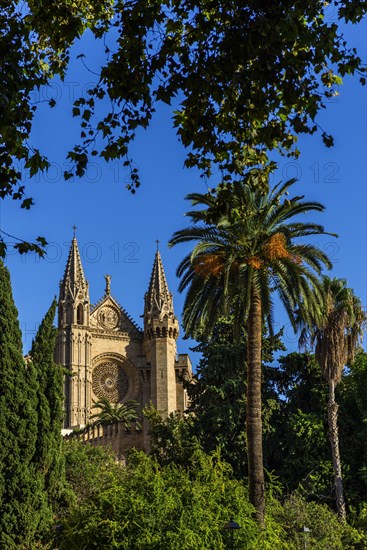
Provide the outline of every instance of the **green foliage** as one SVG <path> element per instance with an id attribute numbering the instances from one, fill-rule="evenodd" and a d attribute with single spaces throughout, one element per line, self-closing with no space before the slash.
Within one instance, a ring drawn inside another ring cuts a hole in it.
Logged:
<path id="1" fill-rule="evenodd" d="M 341 454 L 345 467 L 345 480 L 346 492 L 350 502 L 358 508 L 362 505 L 362 501 L 367 501 L 367 474 L 366 470 L 367 458 L 367 411 L 366 402 L 367 380 L 367 354 L 361 350 L 356 356 L 355 361 L 350 365 L 339 386 L 340 416 L 340 432 Z"/>
<path id="2" fill-rule="evenodd" d="M 286 542 L 285 533 L 280 524 L 270 518 L 268 527 L 260 536 L 255 522 L 251 517 L 254 511 L 248 501 L 247 492 L 242 483 L 232 479 L 231 470 L 221 459 L 218 453 L 207 455 L 197 448 L 188 459 L 185 467 L 173 464 L 159 465 L 155 457 L 148 457 L 142 453 L 133 452 L 129 457 L 127 468 L 112 463 L 108 454 L 103 458 L 103 450 L 91 448 L 85 451 L 80 443 L 67 450 L 67 470 L 74 474 L 76 468 L 78 474 L 72 483 L 80 497 L 80 476 L 84 476 L 81 463 L 85 463 L 89 489 L 69 511 L 63 522 L 60 548 L 71 550 L 119 548 L 129 550 L 160 549 L 171 550 L 224 549 L 228 547 L 228 535 L 222 527 L 233 516 L 242 528 L 235 534 L 238 547 L 255 549 L 294 548 Z M 98 476 L 99 483 L 92 484 L 93 476 Z"/>
<path id="3" fill-rule="evenodd" d="M 324 276 L 322 282 L 321 302 L 314 308 L 305 307 L 305 312 L 300 322 L 301 332 L 300 342 L 304 344 L 309 341 L 315 349 L 315 356 L 323 375 L 329 383 L 328 416 L 328 428 L 334 474 L 336 501 L 339 515 L 342 521 L 345 521 L 346 515 L 340 454 L 338 419 L 338 406 L 335 400 L 335 387 L 341 380 L 344 367 L 353 360 L 365 327 L 367 318 L 360 300 L 355 295 L 352 289 L 347 287 L 347 281 L 343 279 L 331 278 Z M 300 311 L 304 308 L 301 302 Z"/>
<path id="4" fill-rule="evenodd" d="M 322 301 L 316 311 L 306 307 L 305 317 L 300 321 L 301 335 L 300 340 L 301 344 L 307 347 L 307 343 L 315 347 L 315 356 L 320 366 L 322 372 L 327 381 L 337 385 L 341 379 L 343 370 L 346 364 L 353 361 L 356 349 L 358 350 L 365 327 L 367 318 L 359 298 L 354 294 L 353 289 L 347 287 L 347 279 L 340 279 L 324 276 L 322 280 Z"/>
<path id="5" fill-rule="evenodd" d="M 190 227 L 175 232 L 169 246 L 185 243 L 194 243 L 194 249 L 182 260 L 176 272 L 180 279 L 179 292 L 187 290 L 183 315 L 183 322 L 186 333 L 194 337 L 200 335 L 209 336 L 220 316 L 233 317 L 232 327 L 239 338 L 249 317 L 252 290 L 256 289 L 259 294 L 263 322 L 267 324 L 272 335 L 273 305 L 272 292 L 277 292 L 295 331 L 296 325 L 295 309 L 302 303 L 304 308 L 317 303 L 320 296 L 320 282 L 318 276 L 324 267 L 331 268 L 330 259 L 318 247 L 300 242 L 302 238 L 314 235 L 327 234 L 322 225 L 296 220 L 297 216 L 310 211 L 321 212 L 325 209 L 320 203 L 305 201 L 298 195 L 288 200 L 287 196 L 295 179 L 280 184 L 264 195 L 253 180 L 257 174 L 249 173 L 242 182 L 218 189 L 217 193 L 193 194 L 186 196 L 194 205 L 202 208 L 187 213 L 193 223 Z M 224 191 L 231 199 L 230 206 L 223 202 Z"/>
<path id="6" fill-rule="evenodd" d="M 73 114 L 81 119 L 81 143 L 68 153 L 77 175 L 84 176 L 90 154 L 107 159 L 122 158 L 130 173 L 129 187 L 133 192 L 140 184 L 139 175 L 129 155 L 129 146 L 138 129 L 149 125 L 158 103 L 168 104 L 172 109 L 173 124 L 181 142 L 188 151 L 186 167 L 196 166 L 207 177 L 219 168 L 226 181 L 243 174 L 244 167 L 260 166 L 259 183 L 266 188 L 266 177 L 273 164 L 269 163 L 267 151 L 278 149 L 284 154 L 298 156 L 297 135 L 316 132 L 321 127 L 314 121 L 328 99 L 336 95 L 345 75 L 359 74 L 361 83 L 365 83 L 365 68 L 356 50 L 348 45 L 342 28 L 345 22 L 358 23 L 367 11 L 364 0 L 320 2 L 268 2 L 234 3 L 227 0 L 204 0 L 199 4 L 190 0 L 156 0 L 151 2 L 98 0 L 66 0 L 59 2 L 29 0 L 25 3 L 13 2 L 3 3 L 0 9 L 1 49 L 3 56 L 0 96 L 0 156 L 1 176 L 0 197 L 10 196 L 21 201 L 26 209 L 32 204 L 21 182 L 21 165 L 26 165 L 32 175 L 48 169 L 50 163 L 30 142 L 33 119 L 38 106 L 32 101 L 31 92 L 48 84 L 55 75 L 64 78 L 69 64 L 72 44 L 90 29 L 97 39 L 105 38 L 105 57 L 97 85 L 74 103 Z M 321 128 L 324 144 L 331 147 L 334 138 Z M 106 113 L 104 107 L 111 103 L 111 110 Z M 50 109 L 55 106 L 55 100 L 49 100 Z M 103 116 L 97 111 L 103 102 Z M 71 178 L 71 171 L 65 173 L 65 178 Z M 336 16 L 332 21 L 327 15 L 331 13 Z M 83 64 L 85 55 L 79 54 Z"/>
<path id="7" fill-rule="evenodd" d="M 33 201 L 25 195 L 25 187 L 21 183 L 21 165 L 29 169 L 31 178 L 37 173 L 48 169 L 49 163 L 39 150 L 31 146 L 29 141 L 34 115 L 38 107 L 32 100 L 31 92 L 46 84 L 57 74 L 63 78 L 69 61 L 69 49 L 75 39 L 79 37 L 85 29 L 92 26 L 97 34 L 105 18 L 113 14 L 109 9 L 111 4 L 110 0 L 100 1 L 90 1 L 79 0 L 72 2 L 68 0 L 59 3 L 29 0 L 28 3 L 11 2 L 3 3 L 0 8 L 0 23 L 1 33 L 0 44 L 3 54 L 0 93 L 0 172 L 1 176 L 0 197 L 10 196 L 16 200 L 21 200 L 22 207 L 29 208 Z M 49 106 L 54 107 L 52 99 Z"/>
<path id="8" fill-rule="evenodd" d="M 95 402 L 91 409 L 96 409 L 99 411 L 90 416 L 91 421 L 94 419 L 96 424 L 107 424 L 113 422 L 123 422 L 126 429 L 131 429 L 131 422 L 137 422 L 139 415 L 137 411 L 138 403 L 132 400 L 126 403 L 119 403 L 113 404 L 106 398 L 102 398 L 99 402 Z M 139 428 L 141 424 L 137 423 L 137 427 Z"/>
<path id="9" fill-rule="evenodd" d="M 198 437 L 203 448 L 207 452 L 212 451 L 219 446 L 225 460 L 231 464 L 236 475 L 242 477 L 247 473 L 246 446 L 246 423 L 245 419 L 246 401 L 246 342 L 244 336 L 239 344 L 233 341 L 232 323 L 222 319 L 217 325 L 211 338 L 199 338 L 200 343 L 196 348 L 202 355 L 193 380 L 186 384 L 190 403 L 189 411 L 193 413 L 193 431 Z"/>
<path id="10" fill-rule="evenodd" d="M 164 420 L 157 410 L 152 405 L 145 408 L 143 412 L 149 423 L 149 434 L 151 438 L 151 453 L 157 460 L 162 465 L 174 464 L 183 466 L 187 465 L 193 453 L 201 446 L 196 435 L 196 418 L 190 415 L 183 416 L 179 413 L 172 413 Z"/>
<path id="11" fill-rule="evenodd" d="M 43 528 L 49 527 L 53 512 L 63 491 L 64 479 L 64 458 L 62 450 L 62 441 L 61 430 L 63 423 L 63 375 L 62 368 L 54 363 L 54 353 L 56 342 L 57 330 L 53 325 L 56 309 L 56 300 L 54 300 L 39 328 L 30 353 L 32 364 L 36 373 L 38 383 L 37 398 L 37 438 L 36 447 L 37 451 L 34 460 L 35 467 L 41 473 L 44 483 L 44 489 L 48 497 L 48 513 L 45 519 Z"/>
<path id="12" fill-rule="evenodd" d="M 303 491 L 308 497 L 313 496 L 326 499 L 331 497 L 332 471 L 332 464 L 329 455 L 326 451 L 328 442 L 327 433 L 327 428 L 325 422 L 326 417 L 322 417 L 315 413 L 305 413 L 299 410 L 290 417 L 286 426 L 287 438 L 286 442 L 288 446 L 285 463 L 281 471 L 286 474 L 290 484 L 295 488 L 299 484 Z"/>
<path id="13" fill-rule="evenodd" d="M 0 46 L 2 54 L 0 97 L 0 198 L 11 197 L 15 200 L 21 201 L 21 208 L 29 209 L 34 201 L 26 195 L 25 187 L 21 180 L 21 170 L 23 166 L 29 168 L 32 176 L 39 171 L 45 171 L 50 164 L 38 150 L 32 148 L 29 141 L 36 106 L 32 103 L 31 92 L 47 82 L 48 77 L 41 60 L 35 53 L 33 48 L 36 41 L 32 28 L 28 26 L 28 20 L 19 2 L 5 2 L 0 6 Z M 19 252 L 34 251 L 41 255 L 45 252 L 42 236 L 33 243 L 19 239 L 15 247 Z M 0 241 L 0 257 L 5 257 L 6 245 L 1 236 Z M 0 235 L 8 235 L 1 230 Z"/>
<path id="14" fill-rule="evenodd" d="M 336 514 L 331 511 L 325 504 L 318 504 L 314 502 L 308 502 L 303 497 L 296 493 L 294 493 L 285 501 L 282 507 L 274 501 L 270 506 L 270 512 L 277 521 L 281 523 L 287 534 L 287 539 L 294 544 L 295 548 L 300 549 L 304 547 L 304 542 L 306 538 L 308 548 L 314 548 L 320 550 L 343 550 L 361 548 L 366 548 L 362 545 L 364 538 L 363 533 L 345 524 L 340 523 Z M 305 525 L 310 531 L 305 535 L 302 530 Z"/>
<path id="15" fill-rule="evenodd" d="M 354 517 L 355 527 L 340 524 L 336 515 L 325 505 L 309 502 L 297 493 L 291 495 L 282 502 L 268 495 L 268 511 L 265 530 L 259 531 L 253 517 L 254 510 L 248 501 L 247 491 L 241 482 L 233 479 L 231 469 L 221 458 L 218 451 L 207 455 L 197 446 L 192 446 L 191 453 L 186 453 L 186 462 L 179 465 L 172 462 L 162 462 L 155 456 L 147 456 L 142 453 L 134 451 L 130 454 L 126 468 L 117 462 L 108 450 L 75 441 L 65 443 L 67 478 L 76 496 L 64 513 L 60 534 L 59 547 L 66 550 L 113 549 L 117 548 L 129 550 L 198 550 L 224 550 L 230 547 L 229 535 L 222 527 L 232 517 L 242 526 L 235 534 L 235 547 L 251 550 L 272 550 L 277 547 L 286 550 L 300 550 L 305 546 L 302 530 L 305 525 L 310 529 L 308 547 L 323 550 L 336 549 L 365 549 L 363 530 L 358 531 L 356 527 L 363 527 L 364 518 L 363 511 Z"/>
<path id="16" fill-rule="evenodd" d="M 29 14 L 28 22 L 29 26 L 36 34 L 38 40 L 34 47 L 45 67 L 51 74 L 56 73 L 65 74 L 69 59 L 69 48 L 88 28 L 92 28 L 97 37 L 105 29 L 109 18 L 113 15 L 111 0 L 66 0 L 56 3 L 45 2 L 41 0 L 28 0 Z"/>
<path id="17" fill-rule="evenodd" d="M 35 252 L 39 257 L 43 257 L 45 253 L 45 246 L 47 246 L 47 241 L 42 237 L 37 237 L 33 243 L 20 239 L 9 234 L 2 230 L 0 230 L 0 258 L 5 258 L 6 254 L 7 246 L 3 239 L 2 235 L 8 236 L 17 241 L 12 247 L 20 253 L 18 254 L 24 254 L 30 252 Z M 30 201 L 33 199 L 24 199 L 23 203 L 30 205 Z"/>
<path id="18" fill-rule="evenodd" d="M 56 2 L 49 2 L 41 0 L 31 0 L 27 2 L 2 2 L 0 9 L 0 47 L 2 54 L 0 94 L 0 199 L 8 196 L 20 202 L 22 208 L 29 209 L 33 204 L 33 199 L 27 196 L 25 186 L 22 182 L 22 168 L 28 169 L 31 177 L 38 173 L 47 171 L 50 165 L 48 159 L 36 148 L 32 146 L 31 134 L 34 117 L 38 107 L 31 93 L 48 84 L 55 75 L 64 78 L 69 59 L 69 48 L 87 27 L 93 27 L 96 34 L 103 25 L 103 19 L 112 14 L 109 10 L 111 4 L 109 0 L 83 0 Z M 17 238 L 18 243 L 14 246 L 21 254 L 32 251 L 43 257 L 45 242 L 43 237 L 39 237 L 33 242 Z M 6 243 L 0 239 L 0 257 L 4 257 L 6 252 Z M 0 231 L 1 235 L 10 236 L 4 231 Z M 50 100 L 50 108 L 56 103 Z"/>
<path id="19" fill-rule="evenodd" d="M 301 353 L 293 352 L 284 356 L 280 356 L 277 361 L 277 368 L 272 370 L 272 375 L 275 391 L 284 398 L 284 403 L 287 403 L 287 414 L 296 412 L 300 409 L 305 412 L 312 412 L 322 413 L 326 412 L 326 406 L 325 402 L 328 390 L 320 371 L 319 366 L 314 357 L 309 353 Z"/>
<path id="20" fill-rule="evenodd" d="M 263 367 L 264 377 L 264 463 L 267 470 L 267 491 L 279 496 L 283 486 L 288 494 L 295 490 L 305 498 L 314 502 L 323 502 L 334 508 L 333 473 L 327 434 L 327 385 L 313 356 L 307 353 L 291 353 L 278 359 L 280 367 Z M 188 458 L 200 443 L 207 453 L 220 446 L 222 455 L 231 465 L 237 477 L 242 477 L 246 471 L 246 462 L 243 456 L 245 413 L 243 404 L 235 414 L 231 413 L 237 405 L 236 396 L 243 401 L 243 378 L 244 364 L 238 361 L 238 377 L 231 374 L 236 355 L 226 354 L 232 347 L 232 336 L 225 321 L 218 325 L 214 340 L 199 345 L 203 352 L 200 376 L 195 384 L 189 386 L 194 415 L 172 415 L 164 421 L 157 412 L 151 409 L 148 415 L 152 440 L 152 452 L 162 465 L 173 463 L 183 465 L 187 464 Z M 365 464 L 367 458 L 365 410 L 365 387 L 367 383 L 367 367 L 366 354 L 359 353 L 355 362 L 345 374 L 339 386 L 341 453 L 349 514 L 357 518 L 362 501 L 367 499 L 367 478 Z"/>
<path id="21" fill-rule="evenodd" d="M 207 453 L 220 446 L 223 457 L 232 467 L 237 477 L 244 477 L 247 472 L 247 461 L 244 452 L 246 445 L 246 339 L 244 334 L 239 343 L 234 341 L 231 320 L 221 319 L 217 324 L 211 338 L 199 337 L 199 345 L 195 348 L 202 356 L 193 379 L 186 384 L 190 403 L 189 411 L 193 413 L 192 424 L 192 433 L 197 436 L 203 448 Z M 264 333 L 263 342 L 263 371 L 264 375 L 263 392 L 264 401 L 263 412 L 263 426 L 265 439 L 264 444 L 267 450 L 267 434 L 272 431 L 273 416 L 278 406 L 276 396 L 269 382 L 269 368 L 267 364 L 272 362 L 274 352 L 284 348 L 280 339 L 280 334 L 270 339 Z"/>
<path id="22" fill-rule="evenodd" d="M 367 502 L 363 502 L 357 507 L 350 507 L 348 517 L 348 521 L 353 528 L 359 531 L 360 534 L 364 535 L 359 545 L 356 545 L 356 548 L 365 550 L 367 547 Z"/>
<path id="23" fill-rule="evenodd" d="M 292 353 L 278 358 L 278 367 L 263 366 L 264 380 L 263 387 L 264 463 L 270 477 L 276 474 L 281 485 L 289 492 L 296 490 L 306 498 L 327 503 L 333 507 L 333 474 L 327 432 L 327 385 L 313 356 L 307 353 Z M 243 476 L 246 472 L 246 462 L 243 452 L 245 441 L 245 410 L 244 385 L 245 364 L 239 360 L 236 366 L 238 348 L 231 343 L 233 337 L 223 321 L 215 333 L 215 338 L 198 346 L 203 354 L 195 382 L 187 387 L 192 400 L 191 409 L 195 415 L 182 419 L 178 418 L 176 426 L 172 420 L 169 426 L 158 416 L 161 429 L 159 433 L 159 452 L 173 460 L 185 464 L 186 454 L 178 449 L 187 449 L 187 442 L 196 437 L 207 453 L 219 446 L 225 460 L 231 464 L 236 476 Z M 359 353 L 355 362 L 344 376 L 339 387 L 341 453 L 346 483 L 345 489 L 349 506 L 357 506 L 367 498 L 367 478 L 365 465 L 367 457 L 365 410 L 365 388 L 367 384 L 367 372 L 365 354 Z M 232 355 L 229 350 L 236 350 Z M 183 424 L 182 430 L 177 429 Z"/>
<path id="24" fill-rule="evenodd" d="M 270 376 L 278 397 L 279 408 L 272 420 L 273 432 L 267 437 L 268 446 L 267 467 L 277 472 L 283 485 L 291 492 L 298 489 L 309 498 L 313 498 L 331 501 L 332 471 L 327 434 L 327 387 L 323 379 L 318 365 L 313 356 L 306 353 L 294 353 L 278 358 L 279 367 L 272 369 Z"/>
<path id="25" fill-rule="evenodd" d="M 320 127 L 315 120 L 320 109 L 324 108 L 328 99 L 338 94 L 338 89 L 345 74 L 359 74 L 365 84 L 365 68 L 355 49 L 349 47 L 343 35 L 342 26 L 344 22 L 359 22 L 366 12 L 365 1 L 350 2 L 333 0 L 329 3 L 313 2 L 241 2 L 204 0 L 199 4 L 191 0 L 142 2 L 134 0 L 130 2 L 117 1 L 114 6 L 114 16 L 110 21 L 110 28 L 114 30 L 115 43 L 106 49 L 106 58 L 98 84 L 91 90 L 89 99 L 81 98 L 75 103 L 74 114 L 81 117 L 81 142 L 68 155 L 76 164 L 76 174 L 84 175 L 89 150 L 107 159 L 124 158 L 131 175 L 130 189 L 134 190 L 141 183 L 129 156 L 129 145 L 139 128 L 147 128 L 159 102 L 172 107 L 173 123 L 181 142 L 187 150 L 186 167 L 197 167 L 208 178 L 216 168 L 229 180 L 243 173 L 244 166 L 262 166 L 262 187 L 267 186 L 268 152 L 278 148 L 283 154 L 297 156 L 299 152 L 296 146 L 297 134 L 314 134 Z M 103 117 L 98 116 L 99 103 L 109 98 L 113 108 Z M 324 145 L 331 147 L 334 139 L 321 128 Z M 96 149 L 96 136 L 104 138 L 103 149 Z M 332 22 L 328 17 L 330 11 L 337 16 Z"/>
<path id="26" fill-rule="evenodd" d="M 318 364 L 312 355 L 305 353 L 291 353 L 278 359 L 280 368 L 273 369 L 270 378 L 275 390 L 279 395 L 279 409 L 272 417 L 273 432 L 265 438 L 267 453 L 266 467 L 277 474 L 281 482 L 288 492 L 296 490 L 306 498 L 327 503 L 334 508 L 333 473 L 327 429 L 327 404 L 328 388 Z M 337 391 L 337 395 L 340 406 L 339 410 L 340 424 L 340 448 L 348 512 L 352 518 L 357 516 L 367 497 L 367 478 L 366 473 L 367 449 L 366 412 L 365 399 L 367 384 L 367 355 L 363 352 L 358 352 L 356 359 L 344 373 Z"/>
<path id="27" fill-rule="evenodd" d="M 203 209 L 187 213 L 193 223 L 190 227 L 175 232 L 170 242 L 171 246 L 184 243 L 194 243 L 194 249 L 182 260 L 176 272 L 180 279 L 179 292 L 187 290 L 184 304 L 183 323 L 187 335 L 195 337 L 199 335 L 211 336 L 220 317 L 233 317 L 232 327 L 235 341 L 239 341 L 243 330 L 246 325 L 248 342 L 247 351 L 247 383 L 246 428 L 250 500 L 256 507 L 259 523 L 263 522 L 265 505 L 264 492 L 261 378 L 262 343 L 263 325 L 267 325 L 271 336 L 273 332 L 273 293 L 277 294 L 294 329 L 297 328 L 295 311 L 302 303 L 302 311 L 308 307 L 313 310 L 317 308 L 321 293 L 319 276 L 324 267 L 331 268 L 330 259 L 317 246 L 298 242 L 302 238 L 325 233 L 323 226 L 295 220 L 299 215 L 311 211 L 322 212 L 324 208 L 320 203 L 303 201 L 304 197 L 284 198 L 296 180 L 289 180 L 264 194 L 252 180 L 257 175 L 249 172 L 242 182 L 230 185 L 232 210 L 221 212 L 222 202 L 221 198 L 222 188 L 215 193 L 189 195 L 193 205 Z"/>
<path id="28" fill-rule="evenodd" d="M 25 364 L 22 353 L 22 341 L 17 316 L 17 311 L 14 304 L 8 270 L 0 263 L 0 379 L 1 383 L 0 408 L 0 547 L 10 550 L 31 548 L 44 513 L 45 496 L 42 490 L 42 478 L 34 463 L 37 438 L 37 391 L 36 374 L 32 364 Z"/>
<path id="29" fill-rule="evenodd" d="M 69 496 L 74 505 L 78 505 L 93 498 L 95 494 L 99 493 L 102 487 L 110 485 L 112 479 L 119 478 L 121 471 L 121 466 L 116 462 L 116 458 L 112 451 L 108 448 L 100 447 L 94 447 L 88 444 L 84 444 L 75 439 L 70 441 L 64 441 L 63 448 L 65 459 L 65 463 L 66 479 L 71 490 Z M 66 509 L 63 513 L 68 513 Z"/>
<path id="30" fill-rule="evenodd" d="M 0 7 L 1 49 L 3 55 L 1 72 L 2 76 L 0 92 L 0 134 L 1 138 L 0 155 L 0 172 L 1 176 L 0 197 L 12 196 L 16 200 L 26 200 L 24 187 L 21 183 L 20 167 L 18 163 L 22 161 L 32 169 L 38 163 L 37 171 L 43 168 L 39 162 L 39 156 L 35 155 L 27 143 L 30 134 L 35 108 L 31 104 L 30 93 L 35 87 L 39 88 L 47 79 L 40 62 L 32 51 L 32 30 L 28 27 L 26 19 L 16 2 L 8 2 Z M 22 202 L 25 207 L 30 203 Z"/>
<path id="31" fill-rule="evenodd" d="M 360 350 L 357 354 L 354 362 L 350 364 L 347 372 L 347 376 L 343 380 L 348 382 L 348 383 L 345 389 L 348 393 L 352 393 L 354 399 L 359 412 L 363 421 L 367 418 L 367 403 L 365 397 L 367 393 L 367 353 L 362 350 Z"/>

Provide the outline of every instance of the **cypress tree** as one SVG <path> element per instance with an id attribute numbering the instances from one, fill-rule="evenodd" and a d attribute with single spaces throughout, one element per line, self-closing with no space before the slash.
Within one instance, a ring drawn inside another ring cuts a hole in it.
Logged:
<path id="1" fill-rule="evenodd" d="M 34 466 L 34 460 L 37 436 L 37 384 L 33 366 L 25 363 L 22 351 L 22 339 L 18 321 L 18 313 L 13 301 L 9 272 L 0 260 L 0 548 L 12 549 L 31 548 L 39 525 L 43 504 L 42 480 Z"/>
<path id="2" fill-rule="evenodd" d="M 36 373 L 38 384 L 37 398 L 38 429 L 34 462 L 37 469 L 43 476 L 44 489 L 47 494 L 48 510 L 43 519 L 45 528 L 52 517 L 52 511 L 55 507 L 63 489 L 64 471 L 64 461 L 62 449 L 62 438 L 61 431 L 63 419 L 63 374 L 61 366 L 54 364 L 54 352 L 57 334 L 57 330 L 53 325 L 56 309 L 56 300 L 54 300 L 39 328 L 30 353 L 32 362 Z"/>

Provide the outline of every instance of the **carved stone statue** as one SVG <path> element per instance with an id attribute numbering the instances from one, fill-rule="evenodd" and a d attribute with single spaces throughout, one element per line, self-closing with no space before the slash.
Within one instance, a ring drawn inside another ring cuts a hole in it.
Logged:
<path id="1" fill-rule="evenodd" d="M 105 294 L 109 295 L 111 291 L 111 275 L 108 275 L 108 274 L 104 276 L 106 281 L 105 292 Z"/>

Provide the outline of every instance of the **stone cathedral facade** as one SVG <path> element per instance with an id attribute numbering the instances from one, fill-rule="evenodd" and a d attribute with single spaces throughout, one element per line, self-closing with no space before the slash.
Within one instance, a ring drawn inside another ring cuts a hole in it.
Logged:
<path id="1" fill-rule="evenodd" d="M 141 408 L 151 402 L 164 416 L 175 411 L 185 411 L 187 399 L 182 380 L 191 376 L 191 363 L 187 354 L 177 354 L 176 343 L 179 332 L 179 324 L 174 312 L 172 296 L 169 290 L 160 254 L 157 249 L 150 280 L 144 300 L 144 325 L 142 331 L 135 323 L 111 293 L 111 277 L 106 275 L 105 295 L 93 306 L 90 302 L 88 283 L 85 276 L 75 236 L 73 237 L 64 275 L 61 281 L 58 305 L 58 336 L 55 358 L 56 362 L 63 365 L 67 372 L 65 379 L 65 429 L 85 426 L 89 420 L 93 404 L 105 396 L 111 403 L 123 403 L 135 399 Z"/>

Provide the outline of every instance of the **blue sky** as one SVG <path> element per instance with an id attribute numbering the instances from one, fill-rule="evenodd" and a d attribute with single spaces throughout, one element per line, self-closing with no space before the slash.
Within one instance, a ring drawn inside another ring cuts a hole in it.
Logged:
<path id="1" fill-rule="evenodd" d="M 14 295 L 23 332 L 24 350 L 28 350 L 37 327 L 55 295 L 64 270 L 75 222 L 85 274 L 90 283 L 91 302 L 96 302 L 104 293 L 104 274 L 112 274 L 112 293 L 139 325 L 143 311 L 143 297 L 148 285 L 158 237 L 169 286 L 174 295 L 176 314 L 181 315 L 183 299 L 177 292 L 178 281 L 175 275 L 176 268 L 184 253 L 185 248 L 168 249 L 167 242 L 174 231 L 187 225 L 184 214 L 190 207 L 184 196 L 192 191 L 205 192 L 213 183 L 202 181 L 196 171 L 183 169 L 185 153 L 171 126 L 170 111 L 167 107 L 159 108 L 149 130 L 139 132 L 131 151 L 141 175 L 142 186 L 133 197 L 125 188 L 127 175 L 118 161 L 108 165 L 95 157 L 84 178 L 65 182 L 61 174 L 67 168 L 66 153 L 78 140 L 78 122 L 71 118 L 72 100 L 83 94 L 96 77 L 86 71 L 79 59 L 74 61 L 64 83 L 55 82 L 49 87 L 34 93 L 34 100 L 42 102 L 36 115 L 32 143 L 48 156 L 52 164 L 49 173 L 28 181 L 28 172 L 22 173 L 30 194 L 37 203 L 29 212 L 21 210 L 16 202 L 7 200 L 0 203 L 0 225 L 4 231 L 28 240 L 43 234 L 49 242 L 48 255 L 43 261 L 32 254 L 21 257 L 10 250 L 6 263 L 11 272 Z M 324 237 L 315 242 L 330 254 L 334 262 L 333 275 L 346 278 L 365 306 L 367 302 L 366 265 L 367 258 L 366 185 L 366 122 L 367 89 L 359 85 L 357 78 L 346 78 L 339 97 L 332 99 L 318 119 L 319 124 L 335 137 L 335 147 L 326 149 L 319 135 L 301 137 L 299 144 L 302 153 L 298 160 L 280 159 L 278 173 L 274 175 L 274 182 L 295 177 L 299 179 L 293 190 L 326 205 L 326 212 L 315 218 L 330 231 L 339 233 L 339 238 Z M 351 43 L 358 47 L 361 56 L 366 59 L 366 20 L 362 24 L 346 31 Z M 99 52 L 88 37 L 75 46 L 75 56 L 86 49 L 89 53 L 88 65 L 98 72 Z M 296 339 L 287 325 L 284 338 L 289 349 L 296 349 Z M 279 309 L 274 318 L 279 327 L 286 323 L 285 315 Z M 180 340 L 178 352 L 186 352 L 194 343 Z M 50 111 L 45 100 L 57 99 L 57 107 Z"/>

